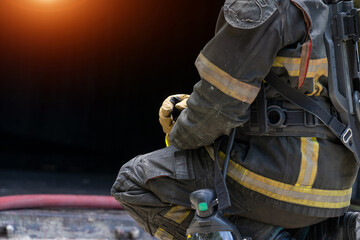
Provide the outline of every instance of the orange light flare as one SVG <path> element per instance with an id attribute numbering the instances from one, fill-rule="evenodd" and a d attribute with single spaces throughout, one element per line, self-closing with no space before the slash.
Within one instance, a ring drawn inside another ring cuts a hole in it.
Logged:
<path id="1" fill-rule="evenodd" d="M 104 31 L 110 23 L 106 21 L 107 13 L 113 9 L 104 4 L 100 4 L 97 0 L 94 1 L 90 0 L 0 0 L 0 46 L 0 51 L 2 56 L 7 52 L 7 56 L 17 56 L 21 58 L 31 57 L 32 61 L 35 57 L 39 62 L 48 63 L 52 61 L 57 61 L 66 58 L 66 54 L 71 54 L 71 51 L 83 51 L 88 48 L 96 48 L 101 44 L 104 38 Z"/>
<path id="2" fill-rule="evenodd" d="M 51 3 L 56 1 L 58 0 L 37 0 L 37 1 L 45 3 Z"/>
<path id="3" fill-rule="evenodd" d="M 68 59 L 73 53 L 86 55 L 93 52 L 97 49 L 105 48 L 111 45 L 119 46 L 132 44 L 139 37 L 133 28 L 142 27 L 143 21 L 134 14 L 130 9 L 137 9 L 126 1 L 118 0 L 0 0 L 0 61 L 3 55 L 10 58 L 28 59 L 35 64 L 45 63 L 48 66 L 55 66 L 59 61 Z M 114 45 L 114 38 L 116 38 L 117 45 Z M 120 31 L 122 34 L 112 34 Z"/>
<path id="4" fill-rule="evenodd" d="M 73 8 L 87 1 L 88 0 L 6 0 L 6 1 L 19 7 L 27 10 L 38 11 L 56 11 L 67 10 L 71 8 Z"/>

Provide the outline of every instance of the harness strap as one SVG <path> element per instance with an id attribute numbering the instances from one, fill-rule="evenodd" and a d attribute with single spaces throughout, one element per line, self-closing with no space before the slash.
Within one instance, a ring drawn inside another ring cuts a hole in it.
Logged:
<path id="1" fill-rule="evenodd" d="M 317 117 L 321 121 L 339 138 L 344 137 L 344 133 L 346 136 L 347 126 L 340 122 L 336 117 L 332 115 L 318 103 L 316 101 L 295 89 L 286 84 L 284 84 L 281 80 L 274 72 L 270 71 L 268 75 L 264 79 L 284 97 L 289 101 L 301 108 Z"/>

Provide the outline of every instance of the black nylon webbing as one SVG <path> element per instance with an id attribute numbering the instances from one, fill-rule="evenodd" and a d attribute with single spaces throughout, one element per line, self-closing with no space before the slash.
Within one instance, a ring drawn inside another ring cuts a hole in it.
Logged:
<path id="1" fill-rule="evenodd" d="M 257 99 L 258 109 L 258 118 L 259 130 L 260 134 L 263 134 L 268 132 L 267 115 L 267 108 L 266 95 L 264 83 L 262 80 L 261 88 L 258 95 Z"/>
<path id="2" fill-rule="evenodd" d="M 214 145 L 214 156 L 215 160 L 214 169 L 214 185 L 217 196 L 219 209 L 223 210 L 231 206 L 231 203 L 227 186 L 226 187 L 226 183 L 225 179 L 227 175 L 223 176 L 220 169 L 219 160 L 219 152 L 221 143 L 224 138 L 217 140 Z"/>
<path id="3" fill-rule="evenodd" d="M 319 104 L 316 101 L 295 89 L 286 84 L 284 84 L 281 80 L 274 72 L 270 71 L 270 72 L 265 78 L 266 81 L 284 97 L 289 101 L 308 112 L 314 115 L 322 121 L 339 139 L 347 127 L 342 123 L 334 116 L 329 113 Z"/>
<path id="4" fill-rule="evenodd" d="M 217 194 L 218 204 L 220 210 L 224 210 L 230 207 L 231 205 L 230 197 L 226 183 L 226 179 L 228 167 L 230 159 L 231 152 L 233 145 L 236 131 L 235 127 L 231 132 L 229 137 L 223 165 L 223 171 L 221 172 L 219 164 L 219 154 L 220 146 L 222 142 L 225 138 L 221 138 L 216 141 L 214 145 L 214 156 L 215 160 L 214 173 L 214 182 L 216 194 Z"/>

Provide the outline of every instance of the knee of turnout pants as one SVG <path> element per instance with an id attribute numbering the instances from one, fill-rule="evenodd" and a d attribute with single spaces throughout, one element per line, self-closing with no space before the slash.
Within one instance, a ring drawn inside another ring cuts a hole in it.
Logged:
<path id="1" fill-rule="evenodd" d="M 196 150 L 179 150 L 172 146 L 147 154 L 138 156 L 131 160 L 122 167 L 114 184 L 111 190 L 111 194 L 121 203 L 123 207 L 137 222 L 142 227 L 149 233 L 160 239 L 186 239 L 186 231 L 194 215 L 189 199 L 190 193 L 196 190 L 206 188 L 213 188 L 214 163 L 205 149 L 201 148 Z M 255 240 L 272 239 L 271 236 L 277 233 L 281 229 L 270 224 L 272 221 L 264 217 L 264 213 L 270 213 L 265 216 L 283 216 L 283 223 L 294 217 L 300 221 L 299 216 L 283 212 L 279 209 L 270 207 L 265 212 L 261 202 L 254 202 L 250 200 L 241 192 L 236 183 L 228 183 L 232 202 L 232 206 L 229 210 L 230 215 L 235 215 L 229 218 L 239 229 L 242 234 L 246 237 L 251 237 Z M 307 218 L 305 222 L 310 222 Z"/>
<path id="2" fill-rule="evenodd" d="M 136 157 L 124 165 L 121 169 L 111 191 L 112 195 L 120 202 L 125 210 L 148 232 L 154 236 L 163 239 L 186 239 L 186 230 L 190 223 L 194 215 L 189 198 L 190 193 L 198 189 L 205 188 L 212 188 L 213 163 L 204 149 L 192 150 L 179 150 L 172 146 L 154 152 Z"/>

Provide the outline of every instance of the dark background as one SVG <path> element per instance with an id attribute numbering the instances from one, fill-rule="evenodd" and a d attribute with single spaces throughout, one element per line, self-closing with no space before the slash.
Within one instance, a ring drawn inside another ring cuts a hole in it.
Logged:
<path id="1" fill-rule="evenodd" d="M 71 0 L 30 0 L 0 0 L 0 155 L 1 169 L 32 170 L 57 173 L 66 172 L 98 172 L 115 175 L 122 164 L 136 155 L 164 147 L 164 136 L 158 121 L 158 110 L 165 96 L 176 93 L 190 93 L 193 85 L 199 80 L 194 63 L 195 59 L 202 48 L 213 35 L 217 16 L 223 2 L 218 0 L 175 1 L 153 0 Z"/>

